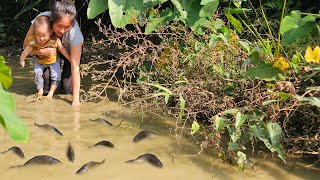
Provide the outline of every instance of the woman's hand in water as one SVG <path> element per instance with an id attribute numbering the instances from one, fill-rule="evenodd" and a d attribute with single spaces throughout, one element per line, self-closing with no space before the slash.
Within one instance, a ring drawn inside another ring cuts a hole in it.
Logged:
<path id="1" fill-rule="evenodd" d="M 36 55 L 40 55 L 48 57 L 52 56 L 56 50 L 55 48 L 43 48 L 45 49 L 40 49 L 39 52 L 40 53 Z"/>
<path id="2" fill-rule="evenodd" d="M 25 61 L 24 60 L 20 60 L 19 63 L 22 68 L 25 67 Z"/>

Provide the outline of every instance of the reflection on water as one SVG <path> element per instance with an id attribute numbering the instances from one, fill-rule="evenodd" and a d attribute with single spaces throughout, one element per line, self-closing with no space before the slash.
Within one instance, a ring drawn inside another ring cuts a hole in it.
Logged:
<path id="1" fill-rule="evenodd" d="M 204 152 L 194 159 L 194 155 L 200 151 L 199 145 L 195 145 L 185 138 L 180 139 L 180 148 L 178 148 L 174 134 L 170 132 L 174 124 L 171 118 L 147 115 L 140 117 L 138 112 L 132 113 L 126 108 L 120 106 L 115 102 L 102 100 L 96 103 L 87 102 L 82 104 L 79 109 L 73 109 L 70 105 L 71 96 L 56 95 L 53 101 L 40 100 L 30 102 L 28 97 L 35 92 L 33 80 L 32 64 L 23 69 L 18 68 L 18 59 L 5 57 L 13 71 L 14 82 L 9 91 L 14 94 L 16 101 L 17 113 L 26 123 L 30 132 L 30 141 L 26 143 L 16 143 L 11 141 L 2 129 L 0 129 L 0 152 L 6 150 L 14 145 L 18 146 L 24 151 L 26 158 L 22 159 L 12 153 L 0 154 L 0 179 L 87 179 L 93 177 L 97 179 L 115 179 L 121 180 L 130 179 L 134 180 L 180 179 L 270 179 L 319 179 L 319 170 L 315 168 L 307 168 L 299 161 L 290 161 L 286 164 L 280 162 L 276 163 L 270 155 L 265 158 L 260 156 L 252 159 L 256 165 L 255 169 L 248 168 L 242 173 L 238 172 L 236 164 L 230 165 L 223 163 L 213 156 L 211 151 Z M 10 166 L 21 165 L 31 158 L 38 155 L 49 155 L 60 160 L 62 164 L 54 166 L 33 166 L 15 169 L 9 169 Z M 163 164 L 164 168 L 156 168 L 146 163 L 139 163 L 129 164 L 124 162 L 146 153 L 155 154 Z M 156 132 L 159 136 L 143 140 L 137 143 L 132 142 L 134 136 L 141 130 L 150 130 Z M 82 165 L 91 161 L 101 162 L 105 158 L 105 163 L 81 175 L 74 174 Z M 34 122 L 41 124 L 46 123 L 54 126 L 60 130 L 64 136 L 57 136 L 34 126 Z M 115 125 L 125 121 L 117 128 L 110 127 L 89 121 L 96 118 L 103 118 Z M 70 141 L 76 154 L 74 163 L 69 162 L 66 156 L 66 149 Z M 102 140 L 111 141 L 116 148 L 97 147 L 88 149 L 88 147 Z M 293 169 L 293 163 L 297 164 Z"/>

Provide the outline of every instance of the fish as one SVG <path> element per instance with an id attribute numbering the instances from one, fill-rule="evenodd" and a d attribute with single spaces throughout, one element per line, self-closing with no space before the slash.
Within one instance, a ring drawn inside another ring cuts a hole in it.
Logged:
<path id="1" fill-rule="evenodd" d="M 116 147 L 109 141 L 102 140 L 104 141 L 101 141 L 90 147 L 91 148 L 97 146 L 104 146 L 112 148 Z"/>
<path id="2" fill-rule="evenodd" d="M 35 126 L 43 129 L 48 130 L 56 134 L 57 135 L 63 136 L 63 135 L 58 129 L 53 126 L 48 124 L 44 124 L 40 125 L 36 123 L 34 123 Z"/>
<path id="3" fill-rule="evenodd" d="M 157 135 L 156 133 L 151 131 L 146 130 L 142 130 L 144 131 L 140 131 L 133 139 L 133 142 L 136 143 L 148 137 L 153 137 Z"/>
<path id="4" fill-rule="evenodd" d="M 156 155 L 148 153 L 138 156 L 136 159 L 129 160 L 125 162 L 128 163 L 143 162 L 145 161 L 156 167 L 161 168 L 163 167 L 163 164 L 162 163 Z"/>
<path id="5" fill-rule="evenodd" d="M 12 151 L 13 152 L 21 158 L 25 158 L 23 151 L 18 147 L 16 146 L 14 146 L 12 147 L 7 150 L 0 153 L 1 154 L 3 154 L 7 152 Z"/>
<path id="6" fill-rule="evenodd" d="M 73 162 L 75 158 L 75 154 L 72 145 L 71 147 L 71 143 L 69 143 L 67 149 L 66 153 L 67 157 L 70 162 Z"/>
<path id="7" fill-rule="evenodd" d="M 90 169 L 105 163 L 105 159 L 102 160 L 104 161 L 98 162 L 92 161 L 85 164 L 75 173 L 77 174 L 81 174 L 89 170 Z"/>
<path id="8" fill-rule="evenodd" d="M 90 119 L 91 121 L 100 123 L 104 125 L 111 126 L 113 126 L 113 124 L 106 120 L 101 118 L 96 118 L 98 119 Z"/>
<path id="9" fill-rule="evenodd" d="M 40 155 L 36 156 L 32 158 L 22 165 L 13 166 L 10 168 L 23 167 L 21 166 L 37 165 L 52 165 L 61 163 L 61 161 L 57 159 L 47 155 Z"/>

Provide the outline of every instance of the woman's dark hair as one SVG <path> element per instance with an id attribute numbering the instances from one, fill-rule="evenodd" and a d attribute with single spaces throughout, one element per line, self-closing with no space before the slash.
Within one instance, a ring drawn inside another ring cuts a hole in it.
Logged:
<path id="1" fill-rule="evenodd" d="M 69 0 L 56 0 L 53 5 L 51 9 L 52 14 L 51 15 L 51 19 L 52 23 L 54 23 L 60 20 L 64 15 L 68 15 L 70 16 L 72 21 L 74 21 L 76 18 L 76 8 L 74 4 L 74 3 Z"/>

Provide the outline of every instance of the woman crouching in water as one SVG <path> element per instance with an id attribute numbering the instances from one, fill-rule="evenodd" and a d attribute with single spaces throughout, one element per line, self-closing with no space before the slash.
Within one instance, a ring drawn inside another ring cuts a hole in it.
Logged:
<path id="1" fill-rule="evenodd" d="M 61 85 L 62 91 L 66 94 L 72 93 L 73 97 L 72 106 L 80 106 L 80 63 L 82 51 L 83 43 L 84 39 L 78 23 L 76 20 L 76 9 L 74 4 L 66 0 L 56 0 L 53 5 L 51 11 L 47 11 L 40 14 L 37 16 L 46 16 L 50 17 L 51 22 L 53 31 L 61 41 L 63 46 L 67 49 L 70 54 L 70 61 L 66 60 L 68 59 L 61 55 L 59 56 L 64 60 L 63 69 L 61 77 L 62 80 Z M 45 56 L 51 56 L 56 50 L 53 48 L 46 48 L 38 50 L 34 49 L 31 53 L 36 55 Z M 28 45 L 27 37 L 34 34 L 34 27 L 35 26 L 31 25 L 27 33 L 26 37 L 24 41 L 24 48 Z M 45 81 L 49 81 L 50 78 L 44 75 Z M 50 86 L 50 85 L 45 83 L 45 86 Z M 50 72 L 48 69 L 46 71 Z"/>

